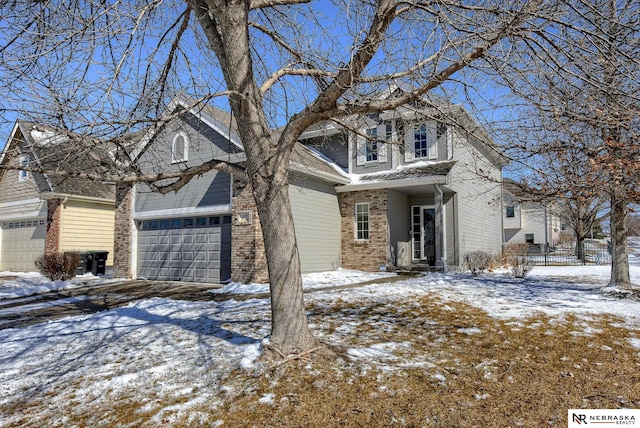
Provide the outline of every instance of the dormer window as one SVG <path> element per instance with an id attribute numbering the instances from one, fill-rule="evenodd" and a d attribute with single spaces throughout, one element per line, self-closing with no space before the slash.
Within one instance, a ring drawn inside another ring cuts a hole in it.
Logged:
<path id="1" fill-rule="evenodd" d="M 179 131 L 174 137 L 172 145 L 172 163 L 186 162 L 188 159 L 189 141 L 187 135 L 183 131 Z"/>
<path id="2" fill-rule="evenodd" d="M 21 181 L 25 181 L 29 178 L 29 174 L 28 171 L 23 170 L 19 170 L 18 173 L 18 180 Z M 29 157 L 26 155 L 22 155 L 19 159 L 20 165 L 21 167 L 25 167 L 25 168 L 29 166 Z"/>

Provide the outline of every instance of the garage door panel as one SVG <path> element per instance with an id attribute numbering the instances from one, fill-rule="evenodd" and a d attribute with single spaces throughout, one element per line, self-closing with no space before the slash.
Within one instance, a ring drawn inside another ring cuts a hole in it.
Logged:
<path id="1" fill-rule="evenodd" d="M 209 282 L 220 282 L 221 278 L 226 279 L 230 278 L 231 244 L 231 225 L 220 222 L 210 226 L 155 230 L 143 229 L 138 232 L 138 275 L 152 279 Z M 173 225 L 190 224 L 196 224 L 196 221 L 180 221 L 173 219 L 173 221 L 165 222 L 159 221 L 153 224 L 169 224 Z"/>
<path id="2" fill-rule="evenodd" d="M 26 220 L 3 222 L 0 226 L 2 229 L 2 238 L 0 256 L 0 270 L 27 271 L 37 271 L 34 263 L 35 259 L 44 253 L 44 239 L 46 235 L 46 226 L 43 219 L 24 219 Z"/>

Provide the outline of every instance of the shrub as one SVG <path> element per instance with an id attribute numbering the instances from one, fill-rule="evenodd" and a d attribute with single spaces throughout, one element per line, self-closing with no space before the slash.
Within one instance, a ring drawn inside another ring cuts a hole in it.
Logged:
<path id="1" fill-rule="evenodd" d="M 532 261 L 528 256 L 529 248 L 529 244 L 510 244 L 505 247 L 506 262 L 509 266 L 512 275 L 517 278 L 525 278 L 528 273 L 533 269 L 534 265 Z"/>
<path id="2" fill-rule="evenodd" d="M 52 280 L 68 280 L 74 277 L 81 260 L 80 254 L 75 252 L 67 252 L 63 253 L 44 254 L 40 256 L 35 260 L 35 264 L 40 273 Z"/>
<path id="3" fill-rule="evenodd" d="M 472 251 L 465 254 L 464 259 L 464 263 L 471 272 L 472 276 L 478 276 L 484 271 L 488 269 L 493 261 L 493 256 L 486 252 L 478 250 L 479 251 Z"/>

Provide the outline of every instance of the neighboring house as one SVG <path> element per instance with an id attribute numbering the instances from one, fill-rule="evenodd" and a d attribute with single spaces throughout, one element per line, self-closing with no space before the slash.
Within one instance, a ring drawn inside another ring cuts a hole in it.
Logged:
<path id="1" fill-rule="evenodd" d="M 503 203 L 504 207 L 503 215 L 504 231 L 504 241 L 505 245 L 525 243 L 542 248 L 546 245 L 553 248 L 558 241 L 559 234 L 567 229 L 558 216 L 545 204 L 528 200 L 525 192 L 510 179 L 504 179 Z"/>
<path id="2" fill-rule="evenodd" d="M 501 252 L 502 237 L 501 196 L 501 157 L 489 138 L 461 107 L 450 106 L 447 114 L 417 104 L 391 113 L 348 119 L 349 126 L 321 123 L 304 133 L 292 156 L 289 191 L 303 273 L 343 268 L 378 270 L 382 266 L 422 264 L 435 267 L 445 260 L 451 265 L 459 265 L 466 251 L 481 250 L 494 254 Z M 152 192 L 144 185 L 118 189 L 116 201 L 116 257 L 121 268 L 113 275 L 202 282 L 235 281 L 267 281 L 267 274 L 259 219 L 249 187 L 241 187 L 229 174 L 214 170 L 195 178 L 178 192 L 162 195 Z M 168 122 L 160 128 L 148 131 L 132 154 L 144 173 L 179 170 L 214 158 L 242 166 L 246 160 L 233 118 L 227 113 L 208 106 L 195 108 L 187 98 L 177 98 L 167 109 Z"/>
<path id="3" fill-rule="evenodd" d="M 94 250 L 109 251 L 108 266 L 113 264 L 114 186 L 82 179 L 68 179 L 60 176 L 0 169 L 0 271 L 35 271 L 34 260 L 44 253 Z M 92 164 L 91 160 L 99 160 L 99 144 L 73 134 L 18 119 L 0 156 L 0 164 L 19 163 L 25 166 L 35 166 L 51 170 L 64 169 L 86 170 Z"/>

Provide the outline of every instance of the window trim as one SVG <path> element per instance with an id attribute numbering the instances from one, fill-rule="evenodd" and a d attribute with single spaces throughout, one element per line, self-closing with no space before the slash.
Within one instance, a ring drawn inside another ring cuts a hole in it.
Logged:
<path id="1" fill-rule="evenodd" d="M 367 126 L 361 129 L 357 132 L 351 133 L 349 137 L 350 145 L 353 143 L 353 148 L 355 155 L 356 166 L 371 166 L 377 164 L 382 164 L 387 162 L 387 158 L 388 144 L 386 123 L 383 123 L 375 125 Z M 373 147 L 373 151 L 369 149 Z"/>
<path id="2" fill-rule="evenodd" d="M 424 160 L 438 160 L 438 155 L 437 130 L 438 122 L 434 120 L 425 120 L 408 124 L 405 136 L 404 153 L 405 151 L 405 162 L 408 162 Z M 416 147 L 416 134 L 424 125 L 425 138 L 427 145 L 424 149 Z M 416 156 L 417 152 L 426 150 L 426 156 Z"/>
<path id="3" fill-rule="evenodd" d="M 369 202 L 359 202 L 354 204 L 354 237 L 356 241 L 363 242 L 369 241 L 370 237 L 370 206 Z M 360 213 L 364 214 L 365 211 L 358 211 L 362 207 L 366 207 L 366 215 L 366 219 L 362 220 L 363 221 L 359 220 L 358 215 Z M 361 224 L 363 227 L 361 230 L 359 227 Z"/>
<path id="4" fill-rule="evenodd" d="M 515 205 L 509 205 L 507 206 L 506 207 L 506 218 L 515 218 Z"/>
<path id="5" fill-rule="evenodd" d="M 183 162 L 187 162 L 189 157 L 188 155 L 189 151 L 189 139 L 187 135 L 184 131 L 178 131 L 175 135 L 172 142 L 171 155 L 171 163 L 174 164 Z M 180 137 L 184 142 L 182 157 L 175 156 L 177 155 L 177 145 Z"/>
<path id="6" fill-rule="evenodd" d="M 373 127 L 371 128 L 366 128 L 365 132 L 368 138 L 364 141 L 364 154 L 366 163 L 378 163 L 379 161 L 380 144 L 378 138 L 378 127 Z"/>

